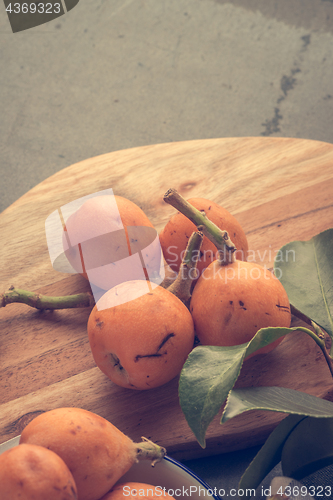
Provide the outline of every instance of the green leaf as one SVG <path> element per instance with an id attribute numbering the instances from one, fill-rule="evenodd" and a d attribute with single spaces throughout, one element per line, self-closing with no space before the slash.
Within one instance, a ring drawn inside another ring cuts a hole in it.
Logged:
<path id="1" fill-rule="evenodd" d="M 297 426 L 300 421 L 308 417 L 293 414 L 288 416 L 282 420 L 270 435 L 262 447 L 247 468 L 242 476 L 238 486 L 240 490 L 246 491 L 248 489 L 256 489 L 267 475 L 280 461 L 283 447 L 285 442 L 294 428 Z"/>
<path id="2" fill-rule="evenodd" d="M 263 328 L 257 332 L 251 341 L 242 345 L 226 347 L 206 346 L 197 346 L 189 355 L 180 375 L 179 388 L 179 397 L 180 405 L 190 428 L 201 446 L 205 448 L 205 436 L 208 426 L 219 411 L 226 399 L 229 392 L 234 385 L 238 377 L 245 357 L 288 333 L 296 330 L 296 328 Z"/>
<path id="3" fill-rule="evenodd" d="M 280 462 L 282 450 L 285 442 L 290 434 L 300 421 L 307 417 L 324 418 L 333 418 L 333 403 L 308 394 L 290 389 L 278 387 L 252 387 L 254 388 L 236 389 L 231 391 L 227 403 L 222 420 L 224 422 L 246 411 L 253 410 L 268 410 L 289 413 L 289 416 L 282 420 L 270 435 L 263 446 L 254 458 L 246 470 L 241 479 L 238 487 L 242 489 L 253 488 L 257 488 L 261 482 L 272 469 L 276 465 Z"/>
<path id="4" fill-rule="evenodd" d="M 276 275 L 279 279 L 287 292 L 290 303 L 322 327 L 330 336 L 333 340 L 333 229 L 331 228 L 315 236 L 310 241 L 294 241 L 282 247 L 277 254 L 274 264 L 274 270 Z"/>
<path id="5" fill-rule="evenodd" d="M 304 415 L 314 417 L 333 417 L 333 403 L 300 391 L 281 387 L 251 387 L 249 388 L 235 389 L 230 392 L 222 417 L 222 424 L 230 419 L 247 411 L 254 410 L 267 410 L 292 414 Z"/>

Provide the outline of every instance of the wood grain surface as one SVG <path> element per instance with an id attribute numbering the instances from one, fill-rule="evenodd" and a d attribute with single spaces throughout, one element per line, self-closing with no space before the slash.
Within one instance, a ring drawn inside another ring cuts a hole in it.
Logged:
<path id="1" fill-rule="evenodd" d="M 333 145 L 314 141 L 296 139 L 247 137 L 190 141 L 149 146 L 119 151 L 86 160 L 64 169 L 38 185 L 0 214 L 0 291 L 6 291 L 10 285 L 51 295 L 63 295 L 89 290 L 89 285 L 81 276 L 59 273 L 52 268 L 45 235 L 45 219 L 55 210 L 67 203 L 88 194 L 108 188 L 140 205 L 159 232 L 175 210 L 163 202 L 163 194 L 172 186 L 187 198 L 199 196 L 219 203 L 236 216 L 246 232 L 253 260 L 270 267 L 279 248 L 291 240 L 306 240 L 333 225 Z M 253 412 L 237 417 L 221 426 L 218 415 L 209 428 L 205 450 L 198 445 L 183 416 L 178 401 L 176 379 L 160 388 L 147 391 L 134 391 L 117 387 L 103 375 L 95 365 L 90 351 L 86 330 L 90 309 L 39 312 L 23 304 L 12 304 L 0 309 L 0 443 L 19 434 L 28 421 L 40 412 L 60 406 L 78 406 L 95 412 L 108 419 L 135 440 L 143 435 L 165 446 L 171 456 L 181 460 L 237 450 L 262 443 L 284 415 L 270 412 Z M 279 347 L 269 354 L 250 358 L 243 366 L 237 386 L 274 385 L 292 388 L 333 400 L 333 386 L 329 371 L 316 344 L 304 333 L 297 332 L 286 337 Z"/>

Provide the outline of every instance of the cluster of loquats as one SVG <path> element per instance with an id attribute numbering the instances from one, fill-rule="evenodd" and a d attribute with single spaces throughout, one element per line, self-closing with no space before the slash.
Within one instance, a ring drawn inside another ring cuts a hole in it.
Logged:
<path id="1" fill-rule="evenodd" d="M 106 196 L 90 199 L 67 220 L 63 236 L 64 251 L 72 267 L 102 292 L 91 311 L 87 326 L 90 347 L 97 366 L 114 383 L 125 388 L 144 390 L 155 388 L 167 383 L 179 375 L 188 356 L 198 342 L 203 345 L 228 346 L 243 344 L 251 340 L 259 329 L 267 327 L 289 327 L 291 320 L 290 304 L 282 284 L 269 270 L 257 264 L 247 262 L 248 244 L 244 230 L 230 213 L 211 201 L 197 198 L 186 202 L 175 190 L 168 190 L 163 199 L 178 210 L 158 236 L 148 218 L 138 206 L 125 198 L 115 197 L 117 211 L 109 213 L 110 204 Z M 20 444 L 0 455 L 0 500 L 120 500 L 124 495 L 124 485 L 132 491 L 148 489 L 141 499 L 156 500 L 148 486 L 140 483 L 121 483 L 121 478 L 136 461 L 144 458 L 156 462 L 164 457 L 165 449 L 143 438 L 143 443 L 135 443 L 107 420 L 89 411 L 77 408 L 58 408 L 39 415 L 26 426 L 21 435 Z M 2 296 L 3 306 L 15 300 L 40 308 L 59 308 L 59 298 L 55 298 L 56 304 L 28 292 L 13 290 Z M 173 271 L 176 277 L 160 279 L 161 262 Z M 63 307 L 78 307 L 77 302 L 86 300 L 79 295 Z M 84 242 L 79 245 L 69 245 L 69 232 L 73 240 Z M 82 264 L 82 246 L 89 267 Z M 273 343 L 264 348 L 267 352 L 277 345 Z M 110 231 L 104 231 L 103 225 L 106 220 Z M 66 304 L 70 298 L 62 297 L 61 303 Z M 90 299 L 86 302 L 81 307 L 91 306 Z"/>
<path id="2" fill-rule="evenodd" d="M 89 280 L 94 297 L 90 293 L 63 297 L 46 297 L 13 288 L 0 296 L 0 308 L 11 302 L 22 302 L 41 309 L 93 306 L 87 325 L 90 348 L 96 364 L 109 379 L 121 387 L 139 390 L 149 390 L 167 383 L 179 375 L 189 354 L 197 345 L 226 346 L 245 344 L 262 328 L 275 327 L 289 328 L 291 321 L 291 309 L 287 294 L 278 278 L 268 269 L 247 259 L 249 252 L 246 234 L 238 221 L 228 211 L 212 201 L 200 198 L 186 200 L 173 188 L 164 195 L 164 201 L 177 210 L 159 234 L 143 210 L 133 202 L 121 196 L 105 194 L 84 200 L 81 206 L 67 218 L 62 236 L 63 251 L 72 269 Z M 261 348 L 261 352 L 271 351 L 282 338 Z"/>
<path id="3" fill-rule="evenodd" d="M 289 327 L 291 320 L 290 304 L 283 286 L 271 271 L 255 263 L 247 262 L 248 244 L 244 230 L 236 219 L 227 210 L 208 200 L 197 198 L 187 201 L 171 188 L 164 196 L 164 201 L 178 210 L 158 235 L 165 262 L 177 277 L 158 283 L 151 281 L 147 270 L 156 266 L 156 252 L 150 253 L 145 261 L 145 279 L 124 280 L 107 291 L 94 306 L 88 321 L 88 334 L 92 353 L 98 367 L 117 385 L 131 389 L 144 390 L 159 387 L 179 375 L 186 359 L 198 340 L 201 345 L 226 346 L 238 345 L 250 341 L 259 329 L 267 327 Z M 137 225 L 153 227 L 140 208 L 122 198 L 119 208 L 120 217 L 124 222 L 125 229 Z M 136 231 L 138 248 L 143 249 L 147 243 L 145 230 L 140 243 L 140 232 Z M 267 352 L 275 348 L 283 338 L 261 349 L 260 352 Z M 102 217 L 90 212 L 91 221 Z"/>
<path id="4" fill-rule="evenodd" d="M 36 417 L 23 429 L 19 444 L 0 455 L 0 500 L 101 500 L 118 499 L 121 495 L 117 484 L 123 475 L 139 460 L 149 460 L 154 464 L 162 459 L 166 453 L 166 449 L 145 439 L 140 443 L 135 443 L 110 422 L 96 414 L 80 408 L 59 408 L 43 413 Z M 148 494 L 145 498 L 155 500 Z"/>

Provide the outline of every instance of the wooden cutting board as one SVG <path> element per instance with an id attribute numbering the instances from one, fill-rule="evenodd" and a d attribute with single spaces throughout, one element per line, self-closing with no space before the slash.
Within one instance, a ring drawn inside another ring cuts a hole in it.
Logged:
<path id="1" fill-rule="evenodd" d="M 141 147 L 106 154 L 80 162 L 61 171 L 41 183 L 0 214 L 0 292 L 7 290 L 10 285 L 51 295 L 62 295 L 89 290 L 89 285 L 81 276 L 62 274 L 52 268 L 45 235 L 45 220 L 55 209 L 82 196 L 108 188 L 140 205 L 157 229 L 161 229 L 175 210 L 163 202 L 163 194 L 172 186 L 187 198 L 198 196 L 218 202 L 236 216 L 247 234 L 251 252 L 258 262 L 271 267 L 278 249 L 289 241 L 308 239 L 333 225 L 333 145 L 315 141 L 281 138 L 253 138 L 249 137 L 190 141 Z M 108 419 L 135 440 L 145 436 L 165 446 L 170 455 L 181 460 L 237 450 L 262 443 L 284 415 L 271 412 L 251 412 L 238 417 L 221 426 L 217 417 L 208 429 L 206 449 L 199 446 L 185 420 L 178 403 L 177 379 L 158 389 L 147 391 L 133 391 L 117 387 L 102 374 L 94 364 L 86 334 L 86 325 L 90 309 L 39 312 L 23 304 L 12 304 L 0 310 L 0 443 L 19 434 L 28 421 L 40 412 L 59 406 L 78 406 L 95 412 Z M 237 386 L 268 385 L 285 386 L 333 400 L 333 385 L 331 376 L 320 351 L 306 334 L 297 332 L 286 337 L 277 349 L 266 355 L 253 357 L 244 364 Z"/>

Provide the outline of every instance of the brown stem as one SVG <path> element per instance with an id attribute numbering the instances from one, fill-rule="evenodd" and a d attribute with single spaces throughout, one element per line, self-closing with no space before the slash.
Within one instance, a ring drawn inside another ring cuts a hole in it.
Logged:
<path id="1" fill-rule="evenodd" d="M 296 327 L 295 330 L 303 331 L 304 332 L 311 336 L 312 338 L 317 344 L 320 348 L 324 356 L 332 376 L 333 378 L 333 361 L 328 352 L 327 351 L 325 343 L 325 337 L 322 331 L 318 325 L 313 322 L 311 322 L 311 326 L 315 329 L 315 333 L 307 328 L 303 327 Z"/>
<path id="2" fill-rule="evenodd" d="M 42 310 L 49 310 L 73 308 L 82 308 L 94 306 L 95 302 L 91 292 L 81 293 L 73 295 L 56 297 L 48 296 L 20 289 L 17 289 L 12 286 L 9 291 L 2 294 L 0 294 L 0 308 L 12 303 L 23 303 L 31 307 Z"/>
<path id="3" fill-rule="evenodd" d="M 178 274 L 174 271 L 168 266 L 165 269 L 165 277 L 161 283 L 158 285 L 163 288 L 167 288 L 174 282 L 177 277 Z"/>
<path id="4" fill-rule="evenodd" d="M 304 322 L 312 326 L 312 320 L 307 316 L 290 303 L 290 306 L 291 314 L 300 319 Z"/>
<path id="5" fill-rule="evenodd" d="M 314 321 L 291 304 L 290 305 L 291 314 L 304 322 L 309 325 L 313 327 L 318 338 L 324 341 L 325 341 L 325 334 L 324 332 Z M 332 338 L 331 340 L 331 347 L 330 352 L 329 354 L 327 350 L 325 345 L 325 349 L 322 348 L 322 351 L 329 365 L 332 375 L 333 375 L 332 367 L 332 363 L 333 345 Z"/>
<path id="6" fill-rule="evenodd" d="M 206 214 L 197 209 L 187 201 L 174 189 L 169 189 L 164 196 L 164 201 L 174 207 L 196 225 L 201 232 L 214 244 L 224 257 L 220 259 L 221 264 L 226 264 L 235 260 L 234 254 L 236 250 L 234 243 L 230 239 L 227 231 L 222 231 L 211 221 L 207 218 Z"/>
<path id="7" fill-rule="evenodd" d="M 177 296 L 180 300 L 186 304 L 189 300 L 191 296 L 191 288 L 194 281 L 198 278 L 197 261 L 200 255 L 200 249 L 203 238 L 202 232 L 194 232 L 189 239 L 186 249 L 177 277 L 171 285 L 166 289 Z"/>
<path id="8" fill-rule="evenodd" d="M 323 353 L 327 363 L 329 367 L 333 378 L 333 361 L 331 355 L 332 354 L 327 352 L 325 341 L 325 334 L 323 330 L 313 321 L 311 320 L 312 327 L 314 328 L 315 332 L 319 339 L 323 340 L 324 347 L 322 350 Z"/>

